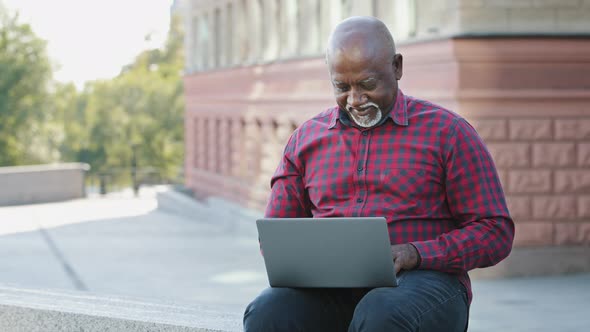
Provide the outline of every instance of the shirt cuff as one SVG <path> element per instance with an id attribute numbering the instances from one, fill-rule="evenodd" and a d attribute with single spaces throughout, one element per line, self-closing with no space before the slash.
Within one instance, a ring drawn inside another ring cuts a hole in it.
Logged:
<path id="1" fill-rule="evenodd" d="M 417 249 L 419 257 L 419 261 L 417 269 L 436 269 L 440 263 L 440 257 L 437 257 L 439 252 L 438 247 L 438 240 L 430 240 L 426 241 L 409 242 Z"/>
<path id="2" fill-rule="evenodd" d="M 409 243 L 416 249 L 417 253 L 417 262 L 413 269 L 417 269 L 420 268 L 421 262 L 422 261 L 420 252 L 416 246 L 415 247 L 414 243 Z"/>

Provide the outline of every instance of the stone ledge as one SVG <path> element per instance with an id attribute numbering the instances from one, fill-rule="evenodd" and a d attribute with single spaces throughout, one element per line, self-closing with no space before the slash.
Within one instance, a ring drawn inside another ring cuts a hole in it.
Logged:
<path id="1" fill-rule="evenodd" d="M 143 300 L 119 297 L 109 297 L 88 293 L 55 290 L 27 289 L 0 285 L 0 331 L 8 332 L 27 331 L 50 331 L 54 332 L 67 331 L 121 331 L 210 332 L 242 331 L 241 321 L 242 317 L 241 312 L 231 312 L 228 308 L 200 305 L 191 305 L 168 303 L 150 303 Z"/>
<path id="2" fill-rule="evenodd" d="M 56 171 L 69 170 L 79 170 L 86 171 L 90 170 L 90 165 L 85 163 L 56 163 L 54 164 L 28 165 L 20 166 L 14 166 L 0 167 L 0 174 L 26 173 L 31 172 Z"/>
<path id="3" fill-rule="evenodd" d="M 547 246 L 545 247 L 532 247 L 514 248 L 508 258 L 501 262 L 495 266 L 483 269 L 476 269 L 469 272 L 472 279 L 492 279 L 518 277 L 551 276 L 578 273 L 585 273 L 590 272 L 590 248 L 587 246 L 573 246 L 569 247 L 555 246 Z"/>
<path id="4" fill-rule="evenodd" d="M 27 166 L 0 167 L 0 199 L 0 205 L 17 205 L 54 202 L 82 198 L 86 196 L 84 182 L 85 174 L 89 169 L 89 165 L 82 163 L 66 163 L 62 164 L 31 165 Z"/>

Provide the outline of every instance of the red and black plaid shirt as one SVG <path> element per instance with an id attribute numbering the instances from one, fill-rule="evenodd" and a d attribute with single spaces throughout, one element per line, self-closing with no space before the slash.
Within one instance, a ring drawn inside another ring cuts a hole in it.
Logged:
<path id="1" fill-rule="evenodd" d="M 459 115 L 428 102 L 407 96 L 399 90 L 394 108 L 381 124 L 373 128 L 365 129 L 352 126 L 347 117 L 336 107 L 327 110 L 302 124 L 292 135 L 287 144 L 282 159 L 271 181 L 272 191 L 265 215 L 269 217 L 323 217 L 383 216 L 387 219 L 391 244 L 411 243 L 418 249 L 421 259 L 419 268 L 437 270 L 458 275 L 472 299 L 470 280 L 467 271 L 496 264 L 510 253 L 514 234 L 514 225 L 508 211 L 500 181 L 491 156 L 476 131 Z"/>

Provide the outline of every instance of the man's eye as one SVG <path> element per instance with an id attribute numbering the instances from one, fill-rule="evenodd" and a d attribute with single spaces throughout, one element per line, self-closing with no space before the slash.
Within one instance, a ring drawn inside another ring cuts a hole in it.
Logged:
<path id="1" fill-rule="evenodd" d="M 376 88 L 376 84 L 374 83 L 365 83 L 361 85 L 362 89 L 370 91 L 375 89 Z"/>
<path id="2" fill-rule="evenodd" d="M 344 92 L 348 90 L 348 87 L 346 86 L 335 86 L 336 90 L 340 92 Z"/>

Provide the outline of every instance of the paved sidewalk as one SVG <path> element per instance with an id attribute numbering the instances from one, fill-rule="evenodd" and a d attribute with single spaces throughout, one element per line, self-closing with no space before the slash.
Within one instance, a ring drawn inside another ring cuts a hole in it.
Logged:
<path id="1" fill-rule="evenodd" d="M 590 274 L 555 277 L 525 278 L 474 281 L 474 292 L 475 296 L 472 306 L 469 331 L 476 332 L 500 331 L 507 332 L 545 331 L 574 332 L 590 331 Z"/>
<path id="2" fill-rule="evenodd" d="M 9 207 L 0 207 L 0 283 L 22 287 L 79 290 L 108 295 L 132 296 L 155 300 L 224 306 L 228 311 L 240 313 L 248 302 L 267 286 L 264 265 L 259 253 L 254 223 L 209 214 L 187 218 L 157 210 L 154 192 L 144 191 L 140 198 L 133 198 L 128 193 L 59 203 Z M 470 331 L 590 331 L 590 274 L 573 276 L 483 281 L 474 281 L 475 298 L 471 310 Z"/>

